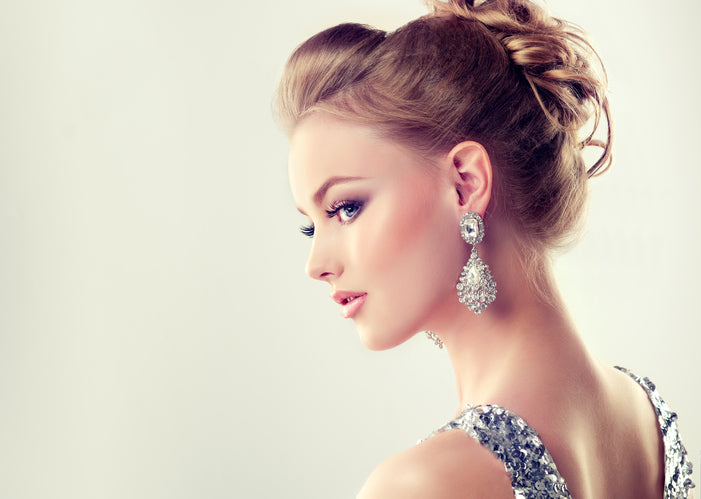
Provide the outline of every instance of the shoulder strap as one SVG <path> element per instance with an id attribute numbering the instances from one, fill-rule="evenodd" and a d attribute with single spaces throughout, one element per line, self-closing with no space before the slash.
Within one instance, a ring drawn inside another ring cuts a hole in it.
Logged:
<path id="1" fill-rule="evenodd" d="M 513 413 L 499 406 L 491 405 L 469 406 L 456 418 L 437 430 L 432 435 L 454 429 L 461 429 L 483 446 L 490 450 L 503 464 L 512 479 L 511 483 L 516 499 L 567 499 L 571 497 L 564 480 L 559 473 L 551 456 L 538 436 L 537 432 L 526 424 L 524 420 Z"/>
<path id="2" fill-rule="evenodd" d="M 623 367 L 616 366 L 617 369 L 627 374 L 645 390 L 656 412 L 660 430 L 662 434 L 665 448 L 665 499 L 686 499 L 689 495 L 689 490 L 695 487 L 690 477 L 692 473 L 692 464 L 687 457 L 687 452 L 680 438 L 677 425 L 677 414 L 670 409 L 657 392 L 654 384 L 646 377 L 639 377 Z"/>

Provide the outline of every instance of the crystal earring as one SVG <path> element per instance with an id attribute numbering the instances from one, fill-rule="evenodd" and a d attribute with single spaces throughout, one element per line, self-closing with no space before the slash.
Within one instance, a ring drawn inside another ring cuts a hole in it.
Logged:
<path id="1" fill-rule="evenodd" d="M 442 349 L 444 345 L 442 341 L 434 332 L 430 331 L 425 331 L 426 336 L 431 340 L 433 341 L 436 346 L 440 349 Z"/>
<path id="2" fill-rule="evenodd" d="M 467 306 L 473 312 L 479 315 L 495 298 L 497 290 L 488 265 L 478 256 L 477 245 L 484 238 L 484 222 L 480 215 L 474 212 L 463 213 L 460 223 L 461 236 L 468 244 L 472 245 L 471 256 L 463 269 L 456 287 L 459 301 Z"/>

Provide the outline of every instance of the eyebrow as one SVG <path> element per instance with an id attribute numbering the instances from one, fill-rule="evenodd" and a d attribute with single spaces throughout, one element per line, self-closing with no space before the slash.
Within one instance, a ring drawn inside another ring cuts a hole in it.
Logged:
<path id="1" fill-rule="evenodd" d="M 367 177 L 353 176 L 335 176 L 328 179 L 318 188 L 313 197 L 314 203 L 316 204 L 320 204 L 329 189 L 335 185 L 364 179 Z M 297 210 L 306 215 L 306 213 L 298 207 Z"/>

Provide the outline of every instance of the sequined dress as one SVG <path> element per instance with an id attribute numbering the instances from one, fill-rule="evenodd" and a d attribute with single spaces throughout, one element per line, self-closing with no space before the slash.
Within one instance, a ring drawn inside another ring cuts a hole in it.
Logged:
<path id="1" fill-rule="evenodd" d="M 529 427 L 523 419 L 506 409 L 495 405 L 485 405 L 473 406 L 469 405 L 460 415 L 431 434 L 428 438 L 438 433 L 455 429 L 462 429 L 471 437 L 491 451 L 503 464 L 510 476 L 515 499 L 560 499 L 571 498 L 570 493 L 551 456 L 533 428 Z M 624 368 L 616 368 L 627 374 L 644 388 L 656 411 L 658 422 L 663 438 L 665 450 L 665 472 L 664 499 L 686 499 L 694 485 L 691 479 L 692 465 L 687 456 L 687 452 L 680 439 L 676 422 L 677 414 L 672 412 L 656 391 L 655 385 L 647 378 L 639 377 Z"/>

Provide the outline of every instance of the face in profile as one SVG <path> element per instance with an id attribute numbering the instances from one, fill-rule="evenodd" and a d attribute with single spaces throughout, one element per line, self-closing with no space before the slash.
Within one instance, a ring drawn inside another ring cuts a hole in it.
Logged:
<path id="1" fill-rule="evenodd" d="M 291 136 L 289 166 L 291 189 L 299 210 L 307 217 L 308 223 L 301 231 L 312 238 L 306 269 L 309 277 L 329 283 L 331 296 L 339 305 L 342 315 L 354 321 L 364 344 L 374 350 L 390 348 L 403 342 L 417 332 L 431 327 L 437 328 L 442 309 L 458 303 L 455 294 L 455 282 L 468 253 L 458 231 L 459 210 L 458 197 L 447 170 L 392 141 L 380 137 L 370 128 L 336 118 L 322 112 L 316 112 L 303 119 Z"/>

